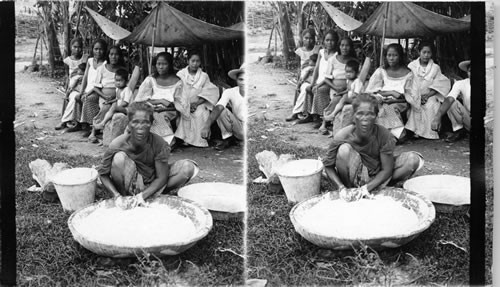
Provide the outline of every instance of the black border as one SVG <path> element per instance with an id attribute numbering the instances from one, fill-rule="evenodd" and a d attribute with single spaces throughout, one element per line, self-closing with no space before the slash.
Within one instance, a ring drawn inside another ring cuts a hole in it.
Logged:
<path id="1" fill-rule="evenodd" d="M 485 64 L 485 2 L 471 2 L 471 44 L 472 48 L 471 59 L 471 97 L 473 98 L 471 105 L 471 111 L 470 154 L 471 201 L 470 212 L 470 254 L 469 281 L 470 285 L 485 285 L 485 153 L 485 133 L 484 120 L 486 103 Z"/>
<path id="2" fill-rule="evenodd" d="M 13 127 L 13 123 L 15 116 L 15 13 L 13 0 L 5 2 L 0 2 L 0 36 L 1 40 L 0 51 L 0 62 L 3 66 L 0 70 L 0 84 L 1 88 L 0 101 L 0 152 L 0 175 L 1 207 L 0 212 L 1 226 L 1 271 L 0 282 L 3 286 L 16 285 L 16 236 L 15 213 L 15 137 Z"/>

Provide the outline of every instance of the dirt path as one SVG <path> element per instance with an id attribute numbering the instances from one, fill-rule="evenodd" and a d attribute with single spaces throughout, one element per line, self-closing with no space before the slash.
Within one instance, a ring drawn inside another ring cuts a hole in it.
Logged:
<path id="1" fill-rule="evenodd" d="M 58 84 L 55 80 L 38 76 L 37 74 L 27 73 L 19 69 L 16 75 L 16 112 L 15 131 L 27 131 L 31 133 L 33 145 L 43 141 L 54 149 L 62 151 L 69 155 L 85 155 L 95 157 L 100 157 L 104 154 L 105 148 L 87 142 L 86 138 L 82 137 L 82 132 L 68 133 L 64 131 L 55 131 L 54 128 L 59 122 L 61 114 L 62 94 L 56 89 Z M 186 158 L 196 161 L 200 167 L 200 174 L 192 182 L 202 182 L 217 181 L 243 184 L 243 146 L 239 145 L 220 152 L 212 148 L 201 148 L 189 147 L 174 150 L 171 155 L 171 161 Z M 26 59 L 16 57 L 19 63 L 24 63 Z M 15 46 L 18 50 L 23 48 Z"/>

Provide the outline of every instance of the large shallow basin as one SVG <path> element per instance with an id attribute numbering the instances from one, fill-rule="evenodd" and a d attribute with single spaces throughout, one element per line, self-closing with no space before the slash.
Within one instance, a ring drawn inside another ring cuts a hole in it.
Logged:
<path id="1" fill-rule="evenodd" d="M 183 187 L 177 192 L 179 196 L 193 201 L 208 209 L 211 213 L 213 218 L 217 220 L 236 219 L 242 219 L 246 210 L 246 190 L 244 185 L 219 182 L 206 182 L 202 183 L 191 184 Z"/>
<path id="2" fill-rule="evenodd" d="M 193 201 L 175 196 L 165 195 L 161 195 L 153 200 L 150 204 L 156 204 L 165 206 L 175 211 L 180 215 L 189 219 L 194 226 L 195 231 L 191 237 L 174 243 L 170 242 L 167 244 L 158 244 L 147 246 L 133 246 L 133 243 L 126 247 L 120 246 L 97 240 L 87 235 L 83 232 L 82 223 L 85 218 L 97 210 L 104 208 L 112 208 L 116 206 L 114 200 L 110 199 L 82 208 L 71 215 L 68 220 L 68 226 L 75 240 L 85 248 L 99 255 L 118 258 L 125 257 L 134 257 L 145 252 L 159 256 L 179 254 L 191 247 L 198 241 L 205 237 L 211 229 L 213 224 L 212 217 L 208 210 Z"/>
<path id="3" fill-rule="evenodd" d="M 356 247 L 362 244 L 367 245 L 375 249 L 394 248 L 408 243 L 429 227 L 435 219 L 435 210 L 433 204 L 421 195 L 399 188 L 386 187 L 377 194 L 391 197 L 398 203 L 415 213 L 418 219 L 418 223 L 411 227 L 411 230 L 385 237 L 376 237 L 360 239 L 358 238 L 350 238 L 339 236 L 326 236 L 313 231 L 311 227 L 303 224 L 303 217 L 310 209 L 323 200 L 327 200 L 325 195 L 320 195 L 313 197 L 294 206 L 290 212 L 290 219 L 296 231 L 303 237 L 310 242 L 320 247 L 337 250 L 344 250 Z M 340 200 L 338 192 L 332 192 L 330 197 L 334 200 Z"/>
<path id="4" fill-rule="evenodd" d="M 435 207 L 438 212 L 453 212 L 468 209 L 470 202 L 471 191 L 470 186 L 470 178 L 452 175 L 446 175 L 428 175 L 415 177 L 406 181 L 403 186 L 404 188 L 415 192 L 422 195 L 434 203 Z"/>

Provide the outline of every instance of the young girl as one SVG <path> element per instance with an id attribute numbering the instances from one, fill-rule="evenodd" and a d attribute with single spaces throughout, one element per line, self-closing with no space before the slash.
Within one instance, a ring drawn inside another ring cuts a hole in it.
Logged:
<path id="1" fill-rule="evenodd" d="M 85 72 L 86 66 L 85 62 L 78 65 L 78 69 L 76 70 L 76 74 L 70 79 L 68 87 L 65 96 L 68 101 L 62 116 L 61 119 L 61 124 L 55 127 L 56 131 L 65 128 L 71 122 L 76 120 L 74 111 L 76 102 L 76 96 L 80 94 L 82 85 L 82 80 Z"/>
<path id="2" fill-rule="evenodd" d="M 190 110 L 189 117 L 179 117 L 178 124 L 175 134 L 176 137 L 182 140 L 187 144 L 199 147 L 208 147 L 208 141 L 201 137 L 201 131 L 219 98 L 219 91 L 217 87 L 211 83 L 208 76 L 201 68 L 201 54 L 195 51 L 188 54 L 188 66 L 178 72 L 177 75 L 183 82 L 182 96 L 183 100 L 190 104 Z"/>
<path id="3" fill-rule="evenodd" d="M 417 104 L 413 97 L 412 93 L 413 73 L 406 65 L 404 51 L 400 44 L 393 43 L 388 46 L 384 53 L 385 62 L 383 67 L 378 68 L 371 77 L 365 91 L 369 93 L 375 94 L 380 106 L 378 118 L 378 123 L 391 131 L 391 132 L 399 141 L 404 135 L 404 126 L 401 114 L 406 111 L 408 107 L 408 103 L 413 106 Z"/>
<path id="4" fill-rule="evenodd" d="M 299 74 L 303 73 L 304 69 L 308 69 L 309 65 L 307 63 L 311 56 L 312 55 L 317 55 L 319 51 L 320 47 L 316 45 L 315 35 L 315 31 L 312 29 L 305 29 L 302 33 L 302 42 L 303 46 L 298 48 L 295 52 L 296 55 L 300 57 L 300 61 Z M 310 83 L 304 86 L 304 82 L 299 81 L 297 88 L 298 96 L 295 100 L 293 111 L 291 116 L 285 119 L 288 121 L 292 121 L 298 119 L 298 113 L 306 113 L 308 112 L 303 110 L 305 97 L 305 89 Z"/>
<path id="5" fill-rule="evenodd" d="M 125 69 L 122 51 L 119 46 L 112 46 L 109 50 L 107 63 L 101 66 L 97 71 L 96 81 L 95 82 L 94 87 L 91 92 L 82 97 L 98 97 L 99 110 L 92 120 L 92 124 L 100 122 L 104 117 L 111 106 L 111 100 L 116 98 L 115 74 L 120 68 Z M 97 129 L 93 128 L 89 136 L 88 140 L 93 143 L 97 143 L 96 133 Z"/>
<path id="6" fill-rule="evenodd" d="M 328 106 L 324 109 L 324 113 L 331 113 L 335 107 L 342 97 L 342 94 L 338 94 L 346 89 L 347 85 L 346 77 L 345 72 L 345 64 L 350 60 L 356 60 L 356 56 L 353 43 L 351 39 L 347 37 L 348 38 L 343 38 L 340 42 L 339 48 L 340 54 L 337 52 L 334 56 L 329 59 L 328 65 L 328 69 L 326 73 L 325 80 L 326 84 L 331 87 L 330 94 L 330 102 Z M 328 134 L 326 127 L 326 120 L 324 120 L 319 128 L 319 132 L 323 134 Z"/>
<path id="7" fill-rule="evenodd" d="M 71 55 L 65 58 L 63 61 L 68 67 L 68 79 L 66 85 L 67 88 L 66 93 L 67 95 L 65 101 L 70 99 L 68 98 L 70 90 L 69 85 L 73 77 L 77 76 L 78 70 L 78 65 L 83 64 L 81 63 L 86 63 L 88 56 L 83 54 L 83 42 L 81 38 L 73 38 L 70 44 L 71 46 Z M 68 113 L 67 117 L 61 121 L 60 125 L 56 126 L 56 130 L 58 130 L 66 127 L 67 122 L 75 120 L 73 113 Z M 74 104 L 70 105 L 69 103 L 65 108 L 64 106 L 63 115 L 68 105 L 69 106 L 74 107 Z"/>
<path id="8" fill-rule="evenodd" d="M 177 117 L 177 110 L 185 117 L 189 117 L 190 111 L 190 103 L 182 99 L 182 82 L 179 77 L 175 75 L 173 64 L 173 58 L 171 54 L 166 52 L 161 52 L 154 58 L 152 63 L 155 68 L 154 73 L 146 78 L 141 85 L 135 100 L 136 102 L 146 101 L 154 107 L 154 120 L 150 131 L 161 136 L 166 142 L 172 145 L 174 138 L 174 133 L 170 122 Z"/>
<path id="9" fill-rule="evenodd" d="M 74 110 L 75 116 L 78 122 L 75 126 L 66 130 L 69 132 L 73 132 L 81 130 L 89 130 L 92 119 L 98 112 L 99 108 L 97 96 L 94 102 L 91 97 L 88 97 L 86 101 L 82 101 L 82 95 L 88 94 L 93 90 L 97 74 L 97 69 L 106 63 L 105 55 L 107 54 L 107 43 L 101 39 L 97 39 L 92 46 L 92 57 L 88 59 L 84 76 L 83 76 L 81 92 L 75 97 L 76 101 Z"/>
<path id="10" fill-rule="evenodd" d="M 326 77 L 329 64 L 329 59 L 335 55 L 339 38 L 337 32 L 331 30 L 326 33 L 324 40 L 324 49 L 321 49 L 318 54 L 318 60 L 314 71 L 312 84 L 305 90 L 309 93 L 305 101 L 304 110 L 311 114 L 307 116 L 307 117 L 298 121 L 298 123 L 305 123 L 313 121 L 317 129 L 321 124 L 320 115 L 323 115 L 323 111 L 328 105 L 330 101 L 330 90 L 331 88 L 326 81 Z"/>
<path id="11" fill-rule="evenodd" d="M 405 128 L 413 132 L 417 136 L 429 139 L 439 139 L 439 134 L 435 131 L 431 129 L 431 124 L 447 94 L 450 90 L 450 82 L 448 78 L 442 74 L 439 66 L 432 59 L 434 47 L 432 43 L 428 42 L 424 42 L 419 45 L 419 58 L 411 62 L 408 66 L 412 71 L 414 75 L 413 92 L 416 104 L 411 106 L 407 123 Z"/>

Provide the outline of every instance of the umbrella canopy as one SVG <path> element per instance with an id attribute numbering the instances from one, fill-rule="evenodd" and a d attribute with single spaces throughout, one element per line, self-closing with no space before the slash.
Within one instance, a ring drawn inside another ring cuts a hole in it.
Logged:
<path id="1" fill-rule="evenodd" d="M 131 34 L 130 32 L 111 21 L 105 17 L 99 14 L 91 9 L 87 7 L 85 7 L 85 8 L 89 14 L 103 31 L 108 37 L 116 41 L 118 41 L 125 38 Z"/>
<path id="2" fill-rule="evenodd" d="M 465 17 L 460 19 L 451 18 L 431 11 L 410 2 L 385 2 L 378 6 L 372 15 L 363 23 L 356 20 L 327 3 L 321 1 L 321 3 L 334 22 L 342 29 L 346 31 L 352 31 L 364 34 L 379 36 L 383 36 L 384 24 L 384 18 L 387 17 L 385 27 L 385 38 L 392 38 L 431 37 L 440 34 L 467 31 L 470 27 L 470 20 Z"/>
<path id="3" fill-rule="evenodd" d="M 160 1 L 158 4 L 144 20 L 134 30 L 130 35 L 123 39 L 123 41 L 149 45 L 154 41 L 154 45 L 159 47 L 204 44 L 208 42 L 242 39 L 244 35 L 243 31 L 236 30 L 222 27 L 202 21 L 184 13 Z"/>
<path id="4" fill-rule="evenodd" d="M 230 29 L 244 31 L 245 29 L 245 23 L 243 22 L 239 22 L 237 23 L 232 25 L 226 28 Z"/>
<path id="5" fill-rule="evenodd" d="M 202 44 L 219 41 L 242 39 L 244 35 L 244 31 L 239 29 L 226 28 L 211 24 L 195 18 L 176 9 L 160 1 L 158 4 L 142 22 L 131 32 L 127 31 L 116 24 L 87 7 L 85 8 L 107 36 L 114 40 L 136 43 L 151 46 L 154 39 L 154 46 L 162 47 L 173 46 L 181 46 Z"/>

